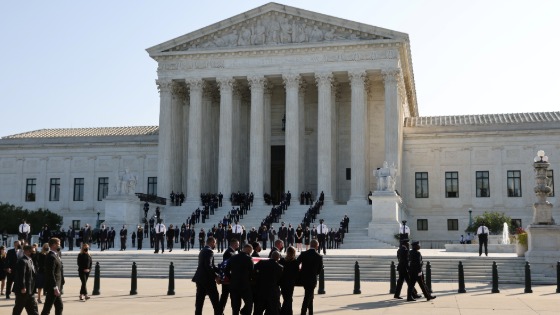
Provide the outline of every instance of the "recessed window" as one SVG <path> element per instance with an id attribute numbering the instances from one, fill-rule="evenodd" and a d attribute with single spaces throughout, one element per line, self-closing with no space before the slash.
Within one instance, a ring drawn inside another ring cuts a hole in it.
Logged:
<path id="1" fill-rule="evenodd" d="M 522 219 L 513 219 L 512 218 L 511 223 L 513 229 L 519 228 L 522 228 L 523 227 L 522 224 Z"/>
<path id="2" fill-rule="evenodd" d="M 346 168 L 346 180 L 351 180 L 351 168 Z"/>
<path id="3" fill-rule="evenodd" d="M 458 224 L 458 219 L 448 219 L 447 222 L 447 227 L 449 231 L 457 231 L 459 229 Z"/>
<path id="4" fill-rule="evenodd" d="M 426 219 L 417 219 L 417 230 L 420 231 L 427 231 L 428 229 L 428 220 Z"/>
<path id="5" fill-rule="evenodd" d="M 72 225 L 73 229 L 79 231 L 81 227 L 80 226 L 80 220 L 72 220 Z"/>
<path id="6" fill-rule="evenodd" d="M 157 195 L 157 177 L 148 177 L 148 181 L 147 192 L 148 195 Z"/>
<path id="7" fill-rule="evenodd" d="M 102 201 L 108 194 L 109 186 L 109 178 L 107 177 L 100 177 L 98 180 L 98 201 Z"/>
<path id="8" fill-rule="evenodd" d="M 459 185 L 458 172 L 445 172 L 445 188 L 446 198 L 458 198 L 459 196 Z"/>
<path id="9" fill-rule="evenodd" d="M 28 178 L 30 179 L 26 179 L 26 190 L 25 201 L 30 202 L 34 202 L 36 199 L 36 179 L 34 178 Z"/>
<path id="10" fill-rule="evenodd" d="M 521 171 L 517 170 L 510 170 L 512 171 L 507 171 L 507 187 L 508 197 L 522 197 L 521 182 Z"/>
<path id="11" fill-rule="evenodd" d="M 476 197 L 490 197 L 489 176 L 489 171 L 476 171 Z"/>
<path id="12" fill-rule="evenodd" d="M 49 201 L 59 201 L 60 199 L 60 178 L 51 178 L 50 180 L 50 184 Z"/>
<path id="13" fill-rule="evenodd" d="M 554 197 L 554 175 L 553 170 L 547 170 L 547 180 L 548 180 L 547 184 L 551 189 L 551 191 L 549 195 L 550 197 Z"/>
<path id="14" fill-rule="evenodd" d="M 428 174 L 428 172 L 416 172 L 415 175 L 415 194 L 416 198 L 428 198 L 429 196 Z"/>
<path id="15" fill-rule="evenodd" d="M 73 200 L 76 201 L 83 201 L 84 199 L 84 178 L 75 178 L 74 181 L 74 191 Z"/>

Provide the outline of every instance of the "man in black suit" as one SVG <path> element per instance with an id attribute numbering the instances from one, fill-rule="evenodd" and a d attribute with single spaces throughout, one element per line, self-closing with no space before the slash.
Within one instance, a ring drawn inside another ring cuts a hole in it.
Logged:
<path id="1" fill-rule="evenodd" d="M 250 255 L 254 248 L 250 244 L 246 244 L 240 253 L 231 257 L 226 267 L 226 272 L 231 273 L 230 284 L 230 291 L 231 299 L 232 315 L 251 315 L 253 304 L 253 293 L 251 289 L 251 279 L 253 271 L 253 262 Z M 241 309 L 241 299 L 244 303 L 244 307 Z"/>
<path id="2" fill-rule="evenodd" d="M 280 281 L 283 271 L 283 267 L 278 262 L 280 258 L 280 254 L 279 251 L 274 251 L 269 260 L 261 260 L 254 266 L 256 277 L 256 289 L 257 295 L 254 315 L 262 315 L 265 310 L 267 315 L 278 315 L 280 310 Z"/>
<path id="3" fill-rule="evenodd" d="M 323 258 L 317 251 L 319 244 L 317 240 L 311 240 L 310 245 L 310 249 L 301 253 L 297 260 L 298 264 L 301 264 L 300 276 L 305 292 L 304 298 L 301 309 L 301 314 L 305 315 L 309 309 L 309 315 L 313 315 L 313 308 L 314 290 L 317 284 L 317 276 L 323 268 Z"/>
<path id="4" fill-rule="evenodd" d="M 122 228 L 120 231 L 120 250 L 123 251 L 126 249 L 127 235 L 127 229 L 124 224 Z"/>
<path id="5" fill-rule="evenodd" d="M 268 256 L 268 258 L 271 258 L 274 251 L 275 252 L 279 252 L 283 249 L 284 245 L 284 242 L 280 239 L 279 239 L 274 242 L 274 246 L 272 247 L 270 252 Z"/>
<path id="6" fill-rule="evenodd" d="M 424 295 L 427 299 L 429 301 L 436 298 L 436 296 L 430 294 L 429 290 L 428 290 L 424 281 L 422 267 L 423 269 L 423 262 L 421 253 L 419 252 L 420 248 L 420 245 L 418 241 L 411 243 L 413 249 L 410 251 L 409 258 L 409 266 L 410 284 L 408 287 L 407 301 L 416 301 L 413 296 L 415 283 L 416 284 L 417 281 Z"/>
<path id="7" fill-rule="evenodd" d="M 396 290 L 394 296 L 395 299 L 402 299 L 400 295 L 402 288 L 404 282 L 406 282 L 408 286 L 410 286 L 409 265 L 409 240 L 402 240 L 401 245 L 397 252 L 397 256 L 398 260 L 397 270 L 399 275 L 397 282 Z M 415 289 L 413 291 L 413 298 L 420 298 Z"/>
<path id="8" fill-rule="evenodd" d="M 214 264 L 214 255 L 213 250 L 216 244 L 214 237 L 208 237 L 206 241 L 206 245 L 200 252 L 198 258 L 198 266 L 192 281 L 196 283 L 196 292 L 195 315 L 202 315 L 202 311 L 206 295 L 208 295 L 213 307 L 215 315 L 221 315 L 223 311 L 220 305 L 216 282 L 220 281 L 216 266 Z"/>
<path id="9" fill-rule="evenodd" d="M 14 241 L 14 248 L 7 251 L 6 258 L 7 261 L 5 266 L 7 279 L 6 292 L 6 299 L 10 299 L 10 294 L 12 291 L 12 285 L 14 282 L 17 262 L 18 260 L 18 255 L 21 245 L 19 241 Z"/>
<path id="10" fill-rule="evenodd" d="M 13 291 L 16 297 L 12 314 L 20 314 L 25 307 L 27 314 L 39 315 L 38 311 L 37 302 L 35 298 L 35 279 L 36 273 L 31 256 L 34 248 L 30 245 L 25 245 L 23 249 L 24 256 L 18 260 L 16 268 Z"/>
<path id="11" fill-rule="evenodd" d="M 67 237 L 69 246 L 69 251 L 73 251 L 74 243 L 74 239 L 76 235 L 75 231 L 72 226 L 69 226 L 67 233 Z"/>
<path id="12" fill-rule="evenodd" d="M 223 255 L 223 261 L 229 260 L 231 258 L 236 254 L 239 247 L 239 241 L 235 238 L 230 241 L 230 245 L 226 250 Z M 222 291 L 219 302 L 222 309 L 225 309 L 229 295 L 230 295 L 230 284 L 222 283 Z M 229 274 L 227 272 L 227 268 L 226 270 L 226 274 L 229 278 Z"/>
<path id="13" fill-rule="evenodd" d="M 43 309 L 40 315 L 49 315 L 53 304 L 55 308 L 55 315 L 62 315 L 63 307 L 63 303 L 61 297 L 61 292 L 64 281 L 62 262 L 57 254 L 57 251 L 60 247 L 60 240 L 57 238 L 51 238 L 48 243 L 50 249 L 45 259 L 45 281 L 44 290 L 46 297 Z"/>

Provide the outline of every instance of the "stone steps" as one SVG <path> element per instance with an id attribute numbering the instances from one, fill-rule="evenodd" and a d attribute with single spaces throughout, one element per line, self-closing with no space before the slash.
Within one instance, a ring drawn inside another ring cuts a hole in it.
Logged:
<path id="1" fill-rule="evenodd" d="M 183 254 L 160 254 L 121 252 L 102 253 L 92 252 L 94 264 L 99 261 L 102 277 L 115 277 L 119 278 L 130 277 L 132 262 L 136 262 L 138 275 L 139 278 L 167 278 L 170 262 L 174 262 L 175 278 L 191 278 L 196 270 L 198 250 L 192 250 Z M 492 278 L 492 262 L 497 261 L 500 283 L 524 283 L 524 268 L 525 260 L 521 258 L 496 257 L 491 259 L 483 259 L 476 257 L 424 257 L 425 264 L 429 261 L 432 267 L 432 282 L 457 282 L 458 274 L 458 262 L 463 261 L 466 282 L 477 282 L 490 283 Z M 391 261 L 397 261 L 395 256 L 351 255 L 324 255 L 325 280 L 354 280 L 354 265 L 356 261 L 360 264 L 361 280 L 389 282 Z M 77 276 L 76 263 L 76 252 L 63 254 L 63 261 L 65 265 L 65 275 L 70 276 Z M 556 284 L 556 279 L 533 273 L 532 278 L 533 284 Z M 221 254 L 216 252 L 216 265 L 221 261 Z"/>

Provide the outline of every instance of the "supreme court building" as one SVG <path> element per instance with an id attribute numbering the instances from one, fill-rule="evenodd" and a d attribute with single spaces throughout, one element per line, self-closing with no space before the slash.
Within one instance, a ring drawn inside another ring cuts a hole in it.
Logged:
<path id="1" fill-rule="evenodd" d="M 531 163 L 537 150 L 544 149 L 551 158 L 551 186 L 560 160 L 560 112 L 427 117 L 419 116 L 415 87 L 410 42 L 407 34 L 274 3 L 270 3 L 147 49 L 149 56 L 158 62 L 156 85 L 160 96 L 159 126 L 110 128 L 84 128 L 39 130 L 3 137 L 0 141 L 0 200 L 33 209 L 48 208 L 74 218 L 90 216 L 103 208 L 103 200 L 111 191 L 119 172 L 127 168 L 137 175 L 136 191 L 166 197 L 173 191 L 186 193 L 187 204 L 196 205 L 202 193 L 254 192 L 256 205 L 262 204 L 264 192 L 276 197 L 289 190 L 295 198 L 304 190 L 316 196 L 324 191 L 326 205 L 365 205 L 369 192 L 378 189 L 374 172 L 386 162 L 397 169 L 396 189 L 402 199 L 402 208 L 414 231 L 427 238 L 454 239 L 459 230 L 464 230 L 469 208 L 479 215 L 484 211 L 503 211 L 523 224 L 531 222 L 534 180 Z M 443 226 L 437 232 L 428 229 L 428 219 L 431 224 Z M 557 204 L 553 191 L 550 201 Z"/>

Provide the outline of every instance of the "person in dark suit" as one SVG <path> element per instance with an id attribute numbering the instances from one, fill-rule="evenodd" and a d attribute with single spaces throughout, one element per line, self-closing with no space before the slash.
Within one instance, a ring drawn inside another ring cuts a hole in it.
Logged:
<path id="1" fill-rule="evenodd" d="M 230 241 L 230 246 L 226 250 L 223 255 L 223 260 L 221 260 L 225 262 L 231 258 L 236 254 L 239 247 L 239 241 L 235 238 Z M 222 309 L 225 309 L 229 295 L 230 295 L 230 285 L 225 283 L 222 283 L 222 292 L 220 298 L 220 305 Z M 226 273 L 227 277 L 228 276 L 230 275 Z"/>
<path id="2" fill-rule="evenodd" d="M 12 314 L 17 315 L 21 314 L 22 310 L 26 309 L 27 314 L 38 315 L 38 309 L 37 302 L 35 298 L 35 279 L 36 273 L 31 256 L 32 256 L 33 248 L 30 244 L 23 247 L 23 257 L 18 260 L 16 266 L 13 291 L 16 297 L 13 309 Z"/>
<path id="3" fill-rule="evenodd" d="M 208 295 L 213 307 L 215 315 L 221 315 L 223 311 L 219 302 L 219 296 L 216 283 L 221 281 L 216 267 L 214 264 L 214 256 L 213 249 L 215 249 L 216 242 L 213 237 L 209 237 L 206 241 L 206 245 L 200 252 L 198 258 L 198 266 L 193 278 L 192 281 L 196 283 L 196 292 L 195 315 L 202 315 L 202 311 L 206 295 Z"/>
<path id="4" fill-rule="evenodd" d="M 81 251 L 77 257 L 77 261 L 79 277 L 81 281 L 80 296 L 80 300 L 88 300 L 89 298 L 87 290 L 87 282 L 92 266 L 92 260 L 91 256 L 89 252 L 89 244 L 83 244 Z"/>
<path id="5" fill-rule="evenodd" d="M 120 251 L 122 251 L 126 250 L 127 234 L 128 233 L 127 229 L 123 224 L 122 230 L 121 228 L 119 235 L 120 233 Z"/>
<path id="6" fill-rule="evenodd" d="M 137 249 L 140 250 L 142 249 L 142 244 L 144 236 L 144 231 L 141 225 L 138 225 L 137 230 L 137 234 L 136 232 L 137 238 Z"/>
<path id="7" fill-rule="evenodd" d="M 43 309 L 40 315 L 49 315 L 53 304 L 55 308 L 55 315 L 62 315 L 63 307 L 63 302 L 61 298 L 61 291 L 64 283 L 63 268 L 61 260 L 57 253 L 60 246 L 60 240 L 57 238 L 52 238 L 48 241 L 49 247 L 49 252 L 45 260 L 45 291 L 46 297 Z"/>
<path id="8" fill-rule="evenodd" d="M 310 243 L 310 249 L 300 254 L 300 255 L 297 259 L 298 264 L 301 264 L 300 276 L 304 289 L 305 293 L 301 309 L 301 314 L 304 315 L 309 311 L 309 315 L 313 315 L 313 308 L 314 290 L 317 284 L 317 277 L 323 268 L 323 257 L 318 252 L 319 244 L 317 240 L 312 240 Z"/>
<path id="9" fill-rule="evenodd" d="M 232 315 L 251 315 L 253 306 L 253 293 L 251 289 L 251 280 L 254 266 L 250 255 L 254 248 L 250 244 L 246 244 L 240 253 L 231 257 L 226 267 L 226 271 L 231 274 L 229 287 L 231 298 Z M 241 309 L 241 300 L 243 300 L 244 305 Z"/>
<path id="10" fill-rule="evenodd" d="M 417 281 L 424 295 L 427 299 L 429 301 L 436 298 L 436 296 L 432 295 L 427 288 L 424 281 L 422 267 L 423 269 L 423 262 L 421 253 L 419 252 L 420 248 L 420 245 L 418 241 L 412 243 L 412 248 L 413 248 L 410 252 L 409 260 L 410 260 L 409 266 L 410 284 L 408 287 L 407 301 L 416 301 L 413 296 L 414 287 Z"/>
<path id="11" fill-rule="evenodd" d="M 171 252 L 173 248 L 173 243 L 175 234 L 175 230 L 173 226 L 173 224 L 170 224 L 166 235 L 167 241 L 167 249 Z"/>
<path id="12" fill-rule="evenodd" d="M 283 272 L 282 277 L 280 283 L 281 292 L 283 301 L 280 312 L 281 315 L 293 315 L 293 307 L 292 307 L 294 287 L 295 287 L 299 272 L 299 264 L 296 259 L 296 250 L 292 247 L 288 247 L 286 257 L 279 262 L 283 267 Z"/>
<path id="13" fill-rule="evenodd" d="M 479 241 L 479 256 L 483 255 L 482 254 L 482 249 L 484 245 L 484 251 L 486 256 L 488 256 L 488 248 L 487 250 L 488 244 L 488 237 L 489 231 L 488 227 L 486 227 L 484 222 L 483 221 L 477 230 L 477 233 Z"/>
<path id="14" fill-rule="evenodd" d="M 283 249 L 284 245 L 284 242 L 280 239 L 279 239 L 274 242 L 274 246 L 272 247 L 270 252 L 268 256 L 268 258 L 271 258 L 274 251 L 275 252 L 279 252 Z"/>
<path id="15" fill-rule="evenodd" d="M 279 286 L 282 275 L 283 267 L 277 263 L 280 258 L 280 254 L 278 251 L 274 251 L 269 260 L 261 260 L 255 265 L 256 285 L 257 294 L 254 315 L 262 315 L 265 310 L 267 315 L 278 315 L 280 308 L 280 291 Z"/>
<path id="16" fill-rule="evenodd" d="M 6 299 L 10 299 L 10 294 L 12 291 L 12 285 L 14 281 L 16 266 L 18 258 L 18 255 L 21 245 L 19 241 L 14 241 L 14 247 L 8 250 L 6 255 L 6 259 L 5 266 L 7 282 L 6 287 Z"/>
<path id="17" fill-rule="evenodd" d="M 400 295 L 402 288 L 404 282 L 406 282 L 408 287 L 410 286 L 409 266 L 408 268 L 409 261 L 409 240 L 402 240 L 401 245 L 397 252 L 398 263 L 397 268 L 399 275 L 397 282 L 396 290 L 394 296 L 395 299 L 402 299 Z M 417 294 L 415 288 L 413 292 L 414 299 L 422 297 Z"/>

